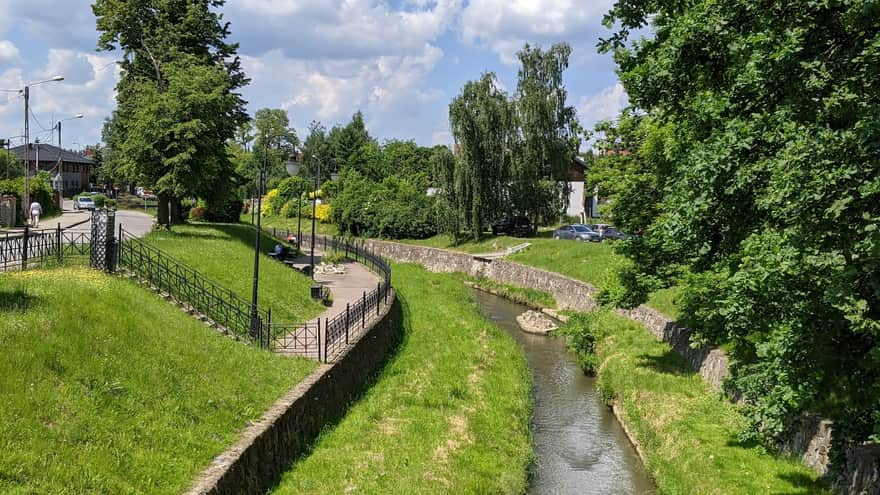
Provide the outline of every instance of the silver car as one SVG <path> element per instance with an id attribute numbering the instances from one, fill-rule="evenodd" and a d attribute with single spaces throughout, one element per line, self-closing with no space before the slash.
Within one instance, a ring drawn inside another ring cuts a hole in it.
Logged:
<path id="1" fill-rule="evenodd" d="M 599 234 L 585 225 L 581 224 L 570 224 L 561 226 L 553 232 L 553 239 L 568 239 L 595 242 L 600 242 L 602 239 Z"/>

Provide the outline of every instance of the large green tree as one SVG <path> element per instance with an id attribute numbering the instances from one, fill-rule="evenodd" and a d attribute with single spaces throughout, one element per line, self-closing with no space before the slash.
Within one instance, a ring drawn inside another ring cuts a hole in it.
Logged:
<path id="1" fill-rule="evenodd" d="M 567 68 L 571 49 L 568 44 L 559 43 L 546 50 L 526 44 L 518 54 L 520 65 L 515 101 L 517 130 L 512 165 L 512 180 L 510 188 L 510 198 L 512 206 L 531 217 L 536 226 L 540 220 L 557 220 L 565 209 L 569 194 L 568 177 L 570 167 L 580 145 L 579 132 L 575 109 L 567 104 L 567 93 L 563 81 L 563 72 Z"/>
<path id="2" fill-rule="evenodd" d="M 785 436 L 795 414 L 812 409 L 828 414 L 836 421 L 835 440 L 856 442 L 880 437 L 880 152 L 880 3 L 861 0 L 781 2 L 741 0 L 702 1 L 626 0 L 617 2 L 605 21 L 620 28 L 601 48 L 613 50 L 631 103 L 645 115 L 638 152 L 640 173 L 655 192 L 642 197 L 632 190 L 624 193 L 632 211 L 642 206 L 657 213 L 651 220 L 615 211 L 615 219 L 643 233 L 627 250 L 635 262 L 626 280 L 655 277 L 667 281 L 676 273 L 687 273 L 680 318 L 697 330 L 702 341 L 731 344 L 733 383 L 747 401 L 752 435 L 769 441 Z M 652 37 L 628 44 L 629 32 L 652 24 Z"/>
<path id="3" fill-rule="evenodd" d="M 290 159 L 295 149 L 299 144 L 299 140 L 295 130 L 290 125 L 286 110 L 265 108 L 256 111 L 253 121 L 255 139 L 253 149 L 255 164 L 262 166 L 265 162 L 267 170 L 266 174 L 267 186 L 270 190 L 281 180 L 288 176 L 285 166 L 285 162 Z M 258 168 L 254 167 L 247 176 L 250 182 L 255 181 L 258 174 Z M 268 149 L 268 157 L 264 155 Z"/>
<path id="4" fill-rule="evenodd" d="M 247 120 L 243 99 L 236 91 L 248 82 L 236 55 L 237 44 L 227 42 L 229 27 L 218 10 L 225 2 L 221 0 L 97 0 L 92 6 L 100 36 L 98 44 L 100 50 L 122 49 L 121 77 L 117 87 L 117 109 L 115 114 L 114 159 L 115 167 L 124 174 L 154 188 L 159 196 L 158 222 L 166 226 L 179 217 L 179 197 L 198 194 L 210 201 L 229 191 L 235 178 L 226 148 L 226 142 L 234 137 L 235 130 Z"/>
<path id="5" fill-rule="evenodd" d="M 508 211 L 510 205 L 508 186 L 511 178 L 510 164 L 514 135 L 514 108 L 506 93 L 500 87 L 494 74 L 486 73 L 479 80 L 466 83 L 460 95 L 455 97 L 449 107 L 449 117 L 456 145 L 461 155 L 455 170 L 455 193 L 458 197 L 455 202 L 459 207 L 460 226 L 476 241 L 483 236 L 483 227 Z"/>

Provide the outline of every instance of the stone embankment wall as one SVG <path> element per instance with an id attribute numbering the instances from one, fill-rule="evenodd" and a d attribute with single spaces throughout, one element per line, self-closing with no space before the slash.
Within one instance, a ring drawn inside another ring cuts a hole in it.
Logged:
<path id="1" fill-rule="evenodd" d="M 336 422 L 343 416 L 348 406 L 367 386 L 369 382 L 401 340 L 403 325 L 401 308 L 392 291 L 391 298 L 394 304 L 386 305 L 379 317 L 372 320 L 367 329 L 334 363 L 321 365 L 318 369 L 276 403 L 258 422 L 248 427 L 237 444 L 214 460 L 187 493 L 192 495 L 263 494 L 276 483 L 294 460 L 304 453 L 326 425 Z"/>
<path id="2" fill-rule="evenodd" d="M 427 247 L 377 240 L 365 240 L 366 246 L 375 253 L 399 262 L 416 263 L 433 272 L 459 272 L 517 286 L 549 292 L 555 299 L 560 309 L 588 312 L 596 307 L 594 296 L 598 289 L 589 284 L 552 272 L 508 261 L 481 259 L 469 254 Z M 659 339 L 667 343 L 691 365 L 714 390 L 721 391 L 725 380 L 729 375 L 729 361 L 727 355 L 719 349 L 708 347 L 693 349 L 689 343 L 692 331 L 648 306 L 642 305 L 630 310 L 617 310 L 619 314 L 642 324 Z M 806 415 L 796 424 L 794 436 L 784 445 L 780 446 L 782 451 L 802 458 L 805 463 L 821 475 L 828 471 L 831 442 L 831 422 L 814 415 Z M 852 446 L 848 452 L 845 479 L 840 488 L 841 493 L 880 495 L 880 445 Z"/>

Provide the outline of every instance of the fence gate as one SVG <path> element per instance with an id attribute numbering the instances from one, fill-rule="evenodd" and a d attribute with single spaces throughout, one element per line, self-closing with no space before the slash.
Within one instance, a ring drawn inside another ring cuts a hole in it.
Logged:
<path id="1" fill-rule="evenodd" d="M 103 209 L 92 211 L 91 226 L 90 266 L 95 269 L 101 270 L 109 273 L 115 271 L 116 253 L 115 244 L 115 211 Z"/>

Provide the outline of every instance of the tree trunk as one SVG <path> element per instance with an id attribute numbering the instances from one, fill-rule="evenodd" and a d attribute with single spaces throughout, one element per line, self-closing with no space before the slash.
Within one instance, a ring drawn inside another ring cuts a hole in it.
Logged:
<path id="1" fill-rule="evenodd" d="M 176 225 L 183 223 L 182 212 L 182 208 L 181 203 L 179 198 L 175 196 L 170 196 L 170 215 L 171 223 Z"/>
<path id="2" fill-rule="evenodd" d="M 166 227 L 170 227 L 169 214 L 169 193 L 161 192 L 157 194 L 158 205 L 157 206 L 157 222 L 159 226 Z"/>

